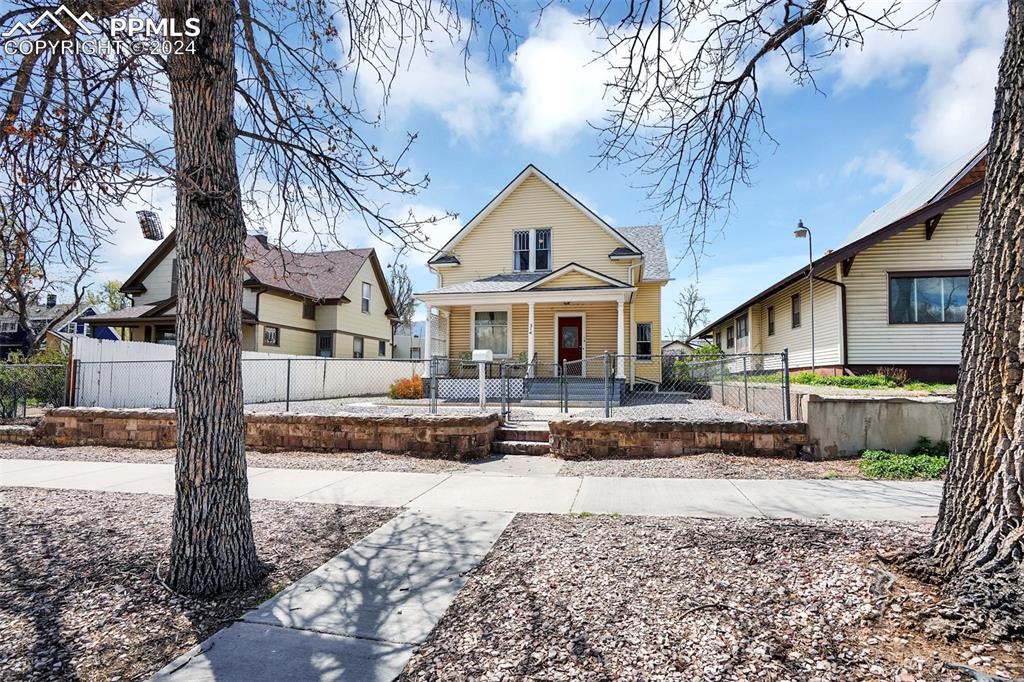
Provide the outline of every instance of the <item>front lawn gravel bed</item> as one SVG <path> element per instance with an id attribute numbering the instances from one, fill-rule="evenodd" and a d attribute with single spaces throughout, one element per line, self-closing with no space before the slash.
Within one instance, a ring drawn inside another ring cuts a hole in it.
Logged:
<path id="1" fill-rule="evenodd" d="M 627 680 L 775 680 L 828 681 L 871 680 L 903 682 L 970 679 L 942 666 L 948 661 L 1007 676 L 1024 674 L 1024 645 L 951 645 L 926 637 L 914 614 L 935 600 L 935 588 L 898 578 L 886 604 L 871 593 L 877 578 L 868 564 L 878 552 L 892 552 L 925 541 L 929 525 L 825 521 L 805 522 L 738 519 L 716 520 L 641 517 L 518 515 L 465 586 L 424 645 L 418 649 L 400 680 Z"/>
<path id="2" fill-rule="evenodd" d="M 637 459 L 579 460 L 566 461 L 559 472 L 560 476 L 642 477 L 649 478 L 742 479 L 866 479 L 858 465 L 858 460 L 806 461 L 801 459 L 734 455 L 718 452 L 682 456 L 671 458 Z"/>
<path id="3" fill-rule="evenodd" d="M 254 467 L 308 469 L 327 469 L 351 471 L 379 471 L 437 473 L 462 471 L 468 468 L 463 463 L 437 459 L 427 459 L 376 451 L 324 453 L 307 451 L 263 453 L 251 451 L 246 454 L 247 465 Z M 34 459 L 174 464 L 176 452 L 172 449 L 141 449 L 95 446 L 51 447 L 29 446 L 0 446 L 0 459 Z"/>
<path id="4" fill-rule="evenodd" d="M 255 500 L 251 503 L 254 531 L 260 557 L 271 566 L 261 585 L 212 601 L 171 594 L 157 579 L 157 567 L 165 575 L 173 500 L 166 496 L 21 488 L 0 488 L 0 663 L 0 680 L 85 680 L 144 679 L 176 657 L 392 518 L 396 510 Z"/>

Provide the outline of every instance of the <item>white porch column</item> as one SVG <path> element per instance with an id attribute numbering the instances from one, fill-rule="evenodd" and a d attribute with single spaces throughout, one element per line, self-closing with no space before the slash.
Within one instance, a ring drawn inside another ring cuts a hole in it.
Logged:
<path id="1" fill-rule="evenodd" d="M 532 301 L 528 303 L 528 338 L 527 359 L 529 376 L 533 378 L 534 372 L 534 368 L 532 364 L 535 352 L 535 305 Z"/>
<path id="2" fill-rule="evenodd" d="M 620 297 L 617 302 L 617 355 L 616 378 L 624 378 L 624 357 L 625 352 L 624 329 L 624 300 Z"/>
<path id="3" fill-rule="evenodd" d="M 426 305 L 426 321 L 424 327 L 423 346 L 423 351 L 421 355 L 425 362 L 424 377 L 431 377 L 432 340 L 431 335 L 431 313 L 432 309 L 430 305 Z"/>

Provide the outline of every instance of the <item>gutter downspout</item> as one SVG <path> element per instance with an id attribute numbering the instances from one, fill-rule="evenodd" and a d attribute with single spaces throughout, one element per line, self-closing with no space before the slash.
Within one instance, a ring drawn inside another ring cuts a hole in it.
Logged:
<path id="1" fill-rule="evenodd" d="M 841 313 L 842 335 L 843 348 L 842 361 L 844 372 L 848 366 L 848 335 L 847 312 L 847 284 L 816 275 L 813 275 L 813 279 L 839 287 L 841 291 Z"/>

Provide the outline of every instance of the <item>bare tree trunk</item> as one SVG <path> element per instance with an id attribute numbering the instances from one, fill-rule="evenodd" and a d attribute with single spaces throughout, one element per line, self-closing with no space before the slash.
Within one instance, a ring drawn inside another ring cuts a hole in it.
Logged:
<path id="1" fill-rule="evenodd" d="M 942 580 L 954 602 L 939 614 L 954 621 L 952 630 L 958 634 L 985 632 L 989 637 L 1004 638 L 1024 633 L 1024 512 L 1024 412 L 1021 362 L 1024 303 L 1024 72 L 1024 1 L 1009 1 L 1010 20 L 999 75 L 972 277 L 951 445 L 951 461 L 938 520 L 930 547 L 910 560 L 909 565 Z"/>
<path id="2" fill-rule="evenodd" d="M 235 151 L 234 92 L 236 77 L 233 46 L 234 2 L 159 0 L 161 14 L 182 24 L 190 15 L 201 19 L 201 34 L 196 40 L 196 53 L 170 55 L 166 67 L 172 99 L 177 177 L 177 250 L 179 282 L 176 319 L 177 349 L 174 378 L 177 397 L 176 501 L 173 522 L 169 582 L 174 589 L 191 594 L 212 595 L 245 587 L 263 575 L 252 533 L 246 470 L 241 372 L 241 313 L 243 246 L 245 231 Z"/>

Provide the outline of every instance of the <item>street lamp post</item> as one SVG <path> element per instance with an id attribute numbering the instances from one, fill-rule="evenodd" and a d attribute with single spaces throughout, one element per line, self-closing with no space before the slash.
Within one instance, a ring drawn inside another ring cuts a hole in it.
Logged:
<path id="1" fill-rule="evenodd" d="M 811 230 L 805 226 L 799 219 L 797 228 L 794 232 L 794 236 L 798 238 L 807 238 L 808 242 L 808 253 L 809 259 L 808 274 L 809 288 L 810 310 L 810 330 L 811 352 L 811 368 L 812 372 L 816 372 L 814 330 L 814 310 L 813 287 L 813 251 Z"/>

